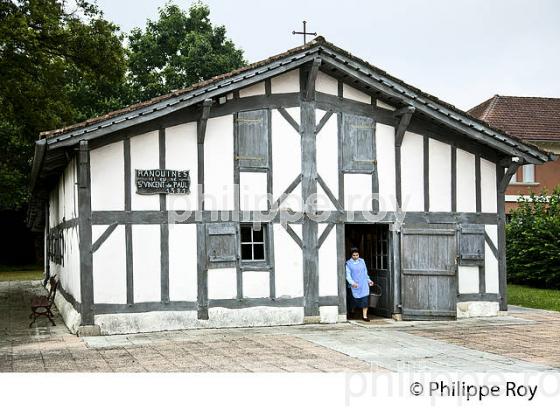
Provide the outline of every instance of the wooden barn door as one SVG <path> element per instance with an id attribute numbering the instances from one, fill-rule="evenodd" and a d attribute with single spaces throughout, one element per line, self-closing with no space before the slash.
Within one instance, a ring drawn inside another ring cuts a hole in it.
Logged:
<path id="1" fill-rule="evenodd" d="M 404 320 L 418 320 L 451 319 L 456 318 L 457 275 L 457 259 L 456 230 L 452 227 L 444 227 L 433 225 L 424 226 L 404 227 L 401 232 L 401 270 L 402 316 Z"/>

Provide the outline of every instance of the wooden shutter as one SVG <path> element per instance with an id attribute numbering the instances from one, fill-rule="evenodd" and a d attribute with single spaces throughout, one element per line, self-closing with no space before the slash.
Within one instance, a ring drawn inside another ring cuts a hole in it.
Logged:
<path id="1" fill-rule="evenodd" d="M 237 226 L 233 223 L 213 223 L 207 225 L 207 239 L 206 244 L 207 250 L 208 268 L 233 267 L 236 265 L 238 250 L 237 241 Z"/>
<path id="2" fill-rule="evenodd" d="M 237 156 L 240 168 L 267 168 L 269 163 L 268 154 L 268 119 L 267 110 L 250 111 L 239 112 L 237 118 L 238 151 Z"/>
<path id="3" fill-rule="evenodd" d="M 455 318 L 457 289 L 456 280 L 456 232 L 454 228 L 444 228 L 433 225 L 403 228 L 401 232 L 401 283 L 403 320 L 415 320 L 441 318 Z"/>
<path id="4" fill-rule="evenodd" d="M 374 140 L 374 132 L 375 126 L 372 118 L 348 114 L 343 114 L 343 167 L 345 171 L 360 171 L 369 172 L 373 171 L 376 163 Z"/>
<path id="5" fill-rule="evenodd" d="M 482 225 L 461 225 L 460 246 L 460 264 L 467 266 L 476 266 L 484 264 L 485 250 L 485 227 Z"/>

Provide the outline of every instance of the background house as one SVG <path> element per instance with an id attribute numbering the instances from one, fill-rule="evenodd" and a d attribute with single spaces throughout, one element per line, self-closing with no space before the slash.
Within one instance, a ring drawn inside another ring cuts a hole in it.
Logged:
<path id="1" fill-rule="evenodd" d="M 520 138 L 526 142 L 533 144 L 544 150 L 560 154 L 560 98 L 527 97 L 505 96 L 496 95 L 468 111 L 472 115 L 479 118 L 494 127 L 505 131 L 509 134 Z M 537 165 L 533 164 L 528 164 L 521 166 L 512 178 L 505 195 L 506 207 L 506 214 L 517 206 L 516 203 L 520 195 L 527 195 L 533 192 L 540 192 L 544 189 L 550 192 L 560 184 L 560 159 Z"/>

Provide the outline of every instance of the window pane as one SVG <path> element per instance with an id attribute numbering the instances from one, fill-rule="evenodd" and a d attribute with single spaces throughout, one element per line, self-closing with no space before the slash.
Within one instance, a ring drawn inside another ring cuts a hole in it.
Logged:
<path id="1" fill-rule="evenodd" d="M 252 254 L 252 245 L 248 244 L 241 246 L 241 254 L 242 260 L 251 260 L 253 259 Z"/>
<path id="2" fill-rule="evenodd" d="M 528 164 L 523 166 L 523 182 L 530 183 L 535 182 L 535 168 L 534 164 Z"/>
<path id="3" fill-rule="evenodd" d="M 258 230 L 253 230 L 253 242 L 263 242 L 263 232 L 264 230 L 262 226 L 261 229 L 257 231 Z"/>
<path id="4" fill-rule="evenodd" d="M 249 226 L 241 226 L 241 242 L 251 242 L 251 227 Z"/>
<path id="5" fill-rule="evenodd" d="M 264 245 L 262 244 L 255 244 L 253 245 L 254 253 L 254 259 L 257 260 L 264 260 Z"/>

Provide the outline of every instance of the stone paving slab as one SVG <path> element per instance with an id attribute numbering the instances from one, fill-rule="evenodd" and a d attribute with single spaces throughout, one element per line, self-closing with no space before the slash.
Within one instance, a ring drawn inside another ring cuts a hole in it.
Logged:
<path id="1" fill-rule="evenodd" d="M 55 327 L 44 318 L 39 318 L 33 327 L 29 328 L 29 302 L 32 296 L 47 293 L 38 280 L 23 282 L 0 282 L 0 372 L 358 372 L 381 371 L 460 371 L 468 372 L 509 371 L 521 372 L 532 371 L 560 371 L 560 348 L 558 342 L 560 331 L 560 313 L 537 310 L 512 308 L 510 314 L 491 318 L 463 319 L 457 321 L 417 322 L 399 322 L 386 319 L 378 319 L 368 323 L 359 321 L 330 325 L 285 326 L 237 329 L 206 329 L 78 338 L 70 333 L 55 310 Z"/>

